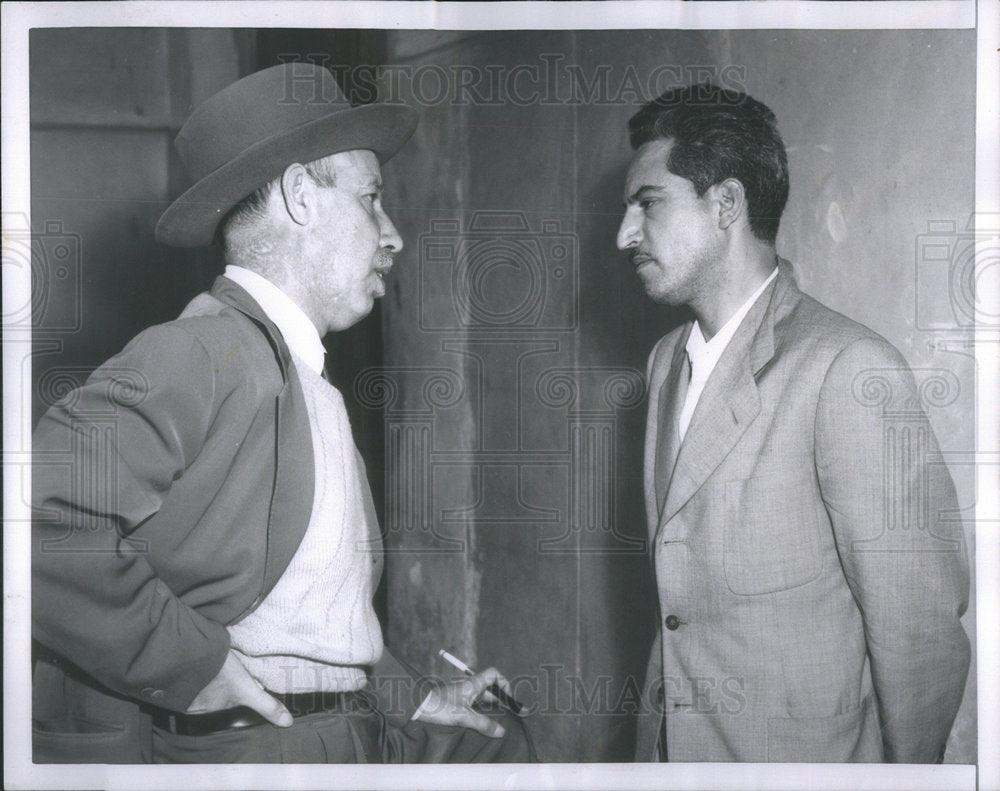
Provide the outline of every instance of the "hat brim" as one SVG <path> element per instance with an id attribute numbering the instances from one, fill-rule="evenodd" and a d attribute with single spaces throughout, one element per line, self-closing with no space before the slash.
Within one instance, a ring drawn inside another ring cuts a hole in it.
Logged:
<path id="1" fill-rule="evenodd" d="M 166 209 L 157 224 L 155 234 L 157 241 L 174 246 L 189 247 L 211 244 L 219 222 L 235 205 L 260 187 L 281 175 L 286 167 L 295 162 L 308 163 L 339 152 L 358 149 L 372 150 L 381 164 L 391 158 L 411 136 L 417 124 L 418 114 L 413 108 L 395 105 L 371 104 L 343 110 L 301 125 L 255 144 L 190 187 Z"/>

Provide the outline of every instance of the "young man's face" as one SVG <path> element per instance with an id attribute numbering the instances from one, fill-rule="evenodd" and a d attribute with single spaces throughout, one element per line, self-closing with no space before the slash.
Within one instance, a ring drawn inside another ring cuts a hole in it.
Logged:
<path id="1" fill-rule="evenodd" d="M 628 170 L 625 189 L 625 214 L 617 235 L 617 248 L 630 253 L 630 259 L 649 297 L 659 303 L 676 306 L 697 304 L 712 284 L 712 273 L 724 254 L 715 204 L 710 198 L 711 189 L 699 198 L 692 182 L 670 172 L 666 166 L 673 140 L 660 139 L 646 143 L 638 149 Z"/>
<path id="2" fill-rule="evenodd" d="M 328 160 L 335 173 L 335 186 L 321 188 L 318 193 L 318 221 L 310 238 L 306 258 L 301 264 L 308 268 L 306 280 L 315 312 L 328 325 L 319 332 L 347 329 L 369 314 L 376 299 L 385 295 L 384 277 L 393 264 L 392 254 L 402 249 L 404 243 L 381 205 L 382 184 L 379 164 L 374 153 L 367 150 L 353 150 L 332 155 Z"/>

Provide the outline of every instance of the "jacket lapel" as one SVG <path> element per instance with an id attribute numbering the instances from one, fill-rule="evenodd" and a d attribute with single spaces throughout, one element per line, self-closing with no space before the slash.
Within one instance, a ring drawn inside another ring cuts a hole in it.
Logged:
<path id="1" fill-rule="evenodd" d="M 660 525 L 670 520 L 692 497 L 732 450 L 760 412 L 760 398 L 754 375 L 772 358 L 774 351 L 773 328 L 775 309 L 784 290 L 784 270 L 780 270 L 777 279 L 752 307 L 725 350 L 702 393 L 678 453 L 660 520 Z"/>
<path id="2" fill-rule="evenodd" d="M 255 608 L 271 590 L 284 572 L 303 538 L 311 516 L 315 473 L 311 431 L 303 393 L 291 359 L 291 354 L 279 331 L 248 293 L 237 284 L 225 277 L 218 277 L 210 294 L 252 320 L 267 338 L 274 352 L 284 383 L 273 406 L 275 423 L 275 478 L 268 518 L 267 546 L 262 590 L 250 609 Z"/>
<path id="3" fill-rule="evenodd" d="M 221 275 L 215 281 L 210 292 L 212 296 L 243 314 L 255 324 L 266 337 L 274 352 L 281 371 L 283 380 L 287 385 L 292 356 L 279 331 L 252 297 L 243 288 L 233 281 Z"/>
<path id="4" fill-rule="evenodd" d="M 680 339 L 674 350 L 670 364 L 670 369 L 659 392 L 657 423 L 659 435 L 657 439 L 655 463 L 655 490 L 657 513 L 662 513 L 680 445 L 678 417 L 683 405 L 681 399 L 686 388 L 682 386 L 682 379 L 686 376 L 688 364 L 686 357 L 685 344 L 690 331 L 690 326 Z"/>

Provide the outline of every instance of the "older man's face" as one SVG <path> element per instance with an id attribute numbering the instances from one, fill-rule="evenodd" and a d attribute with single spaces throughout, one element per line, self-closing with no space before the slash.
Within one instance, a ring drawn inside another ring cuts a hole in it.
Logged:
<path id="1" fill-rule="evenodd" d="M 392 255 L 402 249 L 404 243 L 381 205 L 382 182 L 379 164 L 373 152 L 366 150 L 354 150 L 335 154 L 327 159 L 335 173 L 335 185 L 318 189 L 317 220 L 312 230 L 307 247 L 305 281 L 310 290 L 315 313 L 328 325 L 320 328 L 321 333 L 346 329 L 369 314 L 376 299 L 386 294 L 384 278 L 393 264 Z"/>

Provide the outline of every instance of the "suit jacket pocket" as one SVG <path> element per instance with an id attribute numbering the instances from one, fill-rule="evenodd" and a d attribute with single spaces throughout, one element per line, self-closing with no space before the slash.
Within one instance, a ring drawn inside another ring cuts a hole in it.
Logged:
<path id="1" fill-rule="evenodd" d="M 879 725 L 872 695 L 868 695 L 857 708 L 834 716 L 806 718 L 772 718 L 768 719 L 767 760 L 775 762 L 853 762 L 876 763 L 883 762 L 883 753 Z"/>
<path id="2" fill-rule="evenodd" d="M 822 567 L 821 519 L 817 511 L 820 506 L 818 492 L 811 481 L 789 481 L 790 476 L 767 475 L 738 480 L 727 481 L 725 490 L 724 567 L 727 584 L 732 592 L 739 595 L 754 595 L 772 593 L 805 584 L 819 577 Z"/>
<path id="3" fill-rule="evenodd" d="M 75 716 L 67 715 L 59 718 L 33 720 L 33 762 L 37 764 L 48 763 L 134 763 L 137 756 L 132 755 L 131 742 L 135 741 L 134 735 L 128 733 L 126 727 Z"/>

